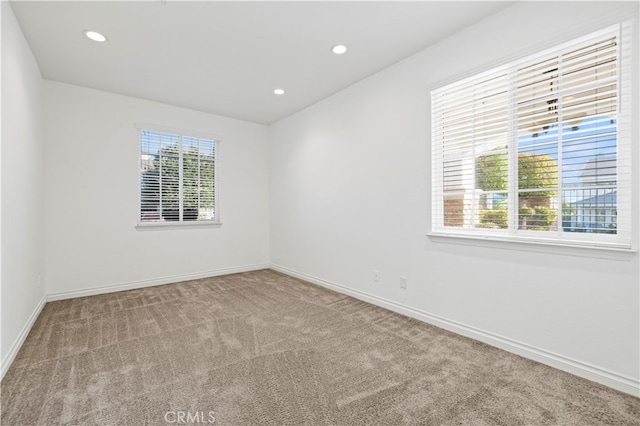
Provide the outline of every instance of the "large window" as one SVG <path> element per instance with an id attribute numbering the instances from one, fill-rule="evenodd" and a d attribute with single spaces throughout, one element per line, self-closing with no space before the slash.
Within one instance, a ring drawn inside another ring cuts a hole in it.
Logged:
<path id="1" fill-rule="evenodd" d="M 628 248 L 630 244 L 631 192 L 629 82 L 631 70 L 630 55 L 630 27 L 620 24 L 540 53 L 439 88 L 432 91 L 432 147 L 433 169 L 432 230 L 433 234 L 586 245 L 599 245 Z"/>
<path id="2" fill-rule="evenodd" d="M 216 156 L 218 142 L 213 139 L 142 128 L 140 132 L 140 200 L 139 223 L 143 225 L 190 223 L 219 223 L 218 212 L 216 205 Z"/>

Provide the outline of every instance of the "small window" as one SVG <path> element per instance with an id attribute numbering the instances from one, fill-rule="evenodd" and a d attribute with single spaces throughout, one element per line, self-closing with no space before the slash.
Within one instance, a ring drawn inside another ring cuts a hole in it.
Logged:
<path id="1" fill-rule="evenodd" d="M 217 154 L 218 140 L 144 128 L 140 130 L 140 199 L 139 224 L 143 225 L 215 223 L 219 222 L 217 203 Z"/>
<path id="2" fill-rule="evenodd" d="M 432 117 L 432 233 L 436 235 L 476 237 L 490 239 L 561 243 L 622 248 L 631 248 L 631 195 L 630 80 L 630 24 L 623 23 L 542 52 L 431 91 Z"/>

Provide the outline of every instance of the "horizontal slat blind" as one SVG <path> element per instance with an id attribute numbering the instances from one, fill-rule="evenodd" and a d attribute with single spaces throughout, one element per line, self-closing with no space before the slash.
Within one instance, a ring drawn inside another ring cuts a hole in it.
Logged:
<path id="1" fill-rule="evenodd" d="M 622 156 L 631 149 L 627 121 L 628 99 L 621 97 L 621 88 L 629 86 L 630 24 L 620 24 L 577 40 L 432 91 L 432 158 L 433 186 L 432 231 L 530 238 L 630 246 L 629 224 L 631 215 L 630 191 L 631 171 L 628 159 Z"/>
<path id="2" fill-rule="evenodd" d="M 183 204 L 184 220 L 210 220 L 214 219 L 215 211 L 214 207 L 215 203 L 215 178 L 214 174 L 215 166 L 215 141 L 185 136 L 183 139 Z"/>
<path id="3" fill-rule="evenodd" d="M 215 176 L 216 146 L 218 142 L 214 140 L 145 129 L 140 129 L 141 152 L 140 159 L 140 223 L 203 221 L 216 221 Z"/>
<path id="4" fill-rule="evenodd" d="M 477 216 L 478 204 L 477 180 L 491 180 L 490 177 L 475 173 L 477 159 L 484 153 L 492 152 L 498 156 L 506 155 L 505 149 L 508 142 L 508 121 L 504 119 L 508 114 L 508 76 L 503 71 L 485 75 L 476 81 L 470 81 L 449 91 L 438 93 L 433 103 L 433 113 L 438 125 L 434 127 L 439 132 L 444 143 L 439 146 L 440 161 L 434 165 L 440 168 L 442 184 L 438 189 L 446 207 L 446 217 L 440 217 L 446 226 L 463 227 L 469 226 L 469 218 Z M 499 183 L 494 183 L 492 190 L 499 191 L 496 196 L 506 196 L 506 187 L 501 187 Z"/>

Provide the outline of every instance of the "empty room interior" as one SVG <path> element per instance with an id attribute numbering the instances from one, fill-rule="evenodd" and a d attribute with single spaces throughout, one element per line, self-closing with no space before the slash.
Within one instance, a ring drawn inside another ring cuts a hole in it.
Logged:
<path id="1" fill-rule="evenodd" d="M 1 419 L 2 425 L 162 425 L 166 424 L 307 425 L 640 425 L 640 73 L 637 1 L 300 2 L 148 1 L 1 1 L 1 94 L 0 291 Z"/>

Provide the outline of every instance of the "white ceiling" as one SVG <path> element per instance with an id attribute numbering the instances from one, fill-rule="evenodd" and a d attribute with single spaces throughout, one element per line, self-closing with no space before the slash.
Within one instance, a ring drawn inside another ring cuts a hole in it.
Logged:
<path id="1" fill-rule="evenodd" d="M 415 2 L 239 2 L 156 0 L 139 2 L 107 1 L 45 2 L 13 1 L 11 5 L 36 58 L 44 78 L 265 124 L 273 123 L 342 89 L 511 4 L 507 2 Z M 87 29 L 99 30 L 109 38 L 108 43 L 98 44 L 87 39 L 82 33 Z M 345 43 L 350 50 L 340 57 L 329 50 L 336 43 Z M 285 88 L 286 94 L 278 97 L 272 93 L 276 87 Z"/>

